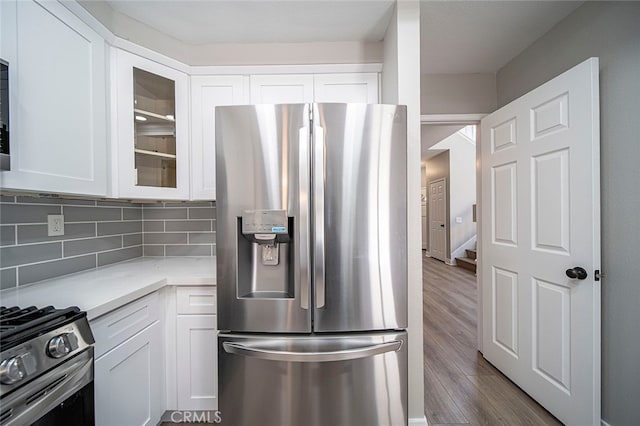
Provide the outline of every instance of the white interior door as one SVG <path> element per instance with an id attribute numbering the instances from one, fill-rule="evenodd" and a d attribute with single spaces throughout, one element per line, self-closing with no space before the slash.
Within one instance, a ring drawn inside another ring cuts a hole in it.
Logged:
<path id="1" fill-rule="evenodd" d="M 566 425 L 600 425 L 600 283 L 594 272 L 600 268 L 599 128 L 598 59 L 592 58 L 566 72 L 483 119 L 481 125 L 482 233 L 483 237 L 480 263 L 483 283 L 483 352 L 487 359 Z M 574 267 L 581 267 L 588 273 L 585 279 L 570 278 Z"/>
<path id="2" fill-rule="evenodd" d="M 429 235 L 430 243 L 430 253 L 432 257 L 442 261 L 446 261 L 446 179 L 441 179 L 429 183 L 429 213 L 430 231 Z"/>

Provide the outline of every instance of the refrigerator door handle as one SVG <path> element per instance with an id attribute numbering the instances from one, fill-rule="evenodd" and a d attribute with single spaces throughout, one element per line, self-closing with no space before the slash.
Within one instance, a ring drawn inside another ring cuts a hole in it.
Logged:
<path id="1" fill-rule="evenodd" d="M 313 133 L 314 167 L 314 220 L 315 226 L 314 239 L 315 243 L 314 248 L 314 274 L 315 300 L 316 308 L 321 308 L 325 306 L 325 294 L 326 296 L 325 284 L 324 219 L 325 153 L 324 148 L 324 129 L 319 126 L 314 126 Z"/>
<path id="2" fill-rule="evenodd" d="M 223 345 L 225 352 L 242 356 L 267 360 L 290 362 L 322 362 L 341 361 L 365 358 L 380 354 L 399 351 L 402 346 L 402 341 L 393 341 L 370 346 L 358 347 L 344 350 L 321 352 L 298 352 L 284 351 L 247 346 L 242 344 L 230 342 L 224 342 Z"/>
<path id="3" fill-rule="evenodd" d="M 309 237 L 310 233 L 309 224 L 309 193 L 310 189 L 309 178 L 310 174 L 309 167 L 309 128 L 304 127 L 299 129 L 299 187 L 300 191 L 299 198 L 299 216 L 300 260 L 300 307 L 305 310 L 309 309 L 311 275 L 310 262 L 310 246 Z"/>

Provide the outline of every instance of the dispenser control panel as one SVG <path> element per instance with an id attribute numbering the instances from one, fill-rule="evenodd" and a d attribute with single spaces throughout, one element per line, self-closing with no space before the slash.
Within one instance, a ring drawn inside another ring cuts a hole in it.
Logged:
<path id="1" fill-rule="evenodd" d="M 288 234 L 288 219 L 286 210 L 248 210 L 243 212 L 242 217 L 242 234 L 257 234 L 261 233 L 272 234 Z"/>

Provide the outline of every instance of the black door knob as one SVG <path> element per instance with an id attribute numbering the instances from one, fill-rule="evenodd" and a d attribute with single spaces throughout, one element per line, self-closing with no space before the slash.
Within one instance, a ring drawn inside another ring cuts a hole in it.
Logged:
<path id="1" fill-rule="evenodd" d="M 439 226 L 444 228 L 445 226 L 446 225 L 442 224 Z"/>
<path id="2" fill-rule="evenodd" d="M 569 278 L 574 279 L 583 280 L 587 278 L 588 274 L 586 270 L 584 268 L 580 267 L 573 267 L 575 268 L 568 269 L 566 270 L 566 274 Z"/>

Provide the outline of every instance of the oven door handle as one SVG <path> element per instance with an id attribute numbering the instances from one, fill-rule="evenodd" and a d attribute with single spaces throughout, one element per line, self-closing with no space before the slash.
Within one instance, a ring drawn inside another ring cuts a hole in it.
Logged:
<path id="1" fill-rule="evenodd" d="M 7 417 L 2 421 L 2 426 L 14 426 L 28 424 L 35 422 L 79 390 L 93 381 L 93 352 L 92 348 L 83 352 L 44 375 L 36 379 L 32 382 L 17 389 L 2 401 L 2 413 Z"/>

